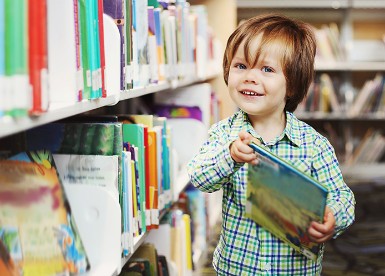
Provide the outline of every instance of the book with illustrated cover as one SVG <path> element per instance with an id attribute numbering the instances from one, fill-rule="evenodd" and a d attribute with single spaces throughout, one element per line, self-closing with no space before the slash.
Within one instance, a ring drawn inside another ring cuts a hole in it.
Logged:
<path id="1" fill-rule="evenodd" d="M 310 241 L 307 230 L 312 221 L 322 222 L 326 205 L 327 191 L 319 182 L 295 168 L 287 162 L 252 142 L 249 146 L 254 149 L 259 161 L 257 165 L 248 165 L 248 178 L 246 196 L 246 215 L 277 237 L 291 246 L 297 251 L 311 259 L 316 260 L 318 256 L 320 245 Z"/>
<path id="2" fill-rule="evenodd" d="M 31 151 L 21 153 L 8 160 L 0 160 L 0 239 L 9 253 L 10 258 L 21 275 L 71 275 L 83 273 L 89 270 L 90 264 L 83 245 L 66 196 L 65 191 L 58 176 L 50 151 Z"/>

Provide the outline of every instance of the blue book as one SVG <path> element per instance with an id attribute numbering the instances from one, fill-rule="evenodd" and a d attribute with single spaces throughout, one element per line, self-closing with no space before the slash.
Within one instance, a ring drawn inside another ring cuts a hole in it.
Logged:
<path id="1" fill-rule="evenodd" d="M 95 6 L 97 4 L 97 0 L 86 0 L 86 20 L 87 32 L 88 54 L 90 64 L 91 82 L 91 99 L 98 98 L 99 92 L 97 60 L 97 44 L 100 43 L 96 41 L 97 38 L 94 30 L 98 24 L 94 14 Z"/>
<path id="2" fill-rule="evenodd" d="M 311 241 L 308 236 L 307 230 L 312 221 L 323 222 L 324 213 L 328 191 L 325 187 L 313 178 L 305 174 L 287 162 L 255 143 L 251 143 L 250 147 L 254 149 L 259 161 L 257 165 L 248 165 L 248 178 L 246 194 L 246 216 L 250 218 L 269 231 L 278 238 L 288 244 L 296 250 L 314 261 L 317 259 L 320 249 L 320 245 Z"/>

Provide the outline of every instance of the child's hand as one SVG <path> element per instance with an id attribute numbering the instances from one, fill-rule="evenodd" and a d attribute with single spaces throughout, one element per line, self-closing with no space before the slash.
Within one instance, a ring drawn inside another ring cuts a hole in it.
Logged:
<path id="1" fill-rule="evenodd" d="M 324 222 L 323 224 L 316 222 L 313 221 L 310 226 L 308 230 L 308 233 L 311 240 L 318 243 L 323 243 L 331 239 L 334 233 L 335 225 L 335 218 L 333 213 L 330 208 L 326 206 L 325 211 L 324 218 Z"/>
<path id="2" fill-rule="evenodd" d="M 254 150 L 247 144 L 250 144 L 252 140 L 255 140 L 251 134 L 245 131 L 241 131 L 239 134 L 239 138 L 234 141 L 230 146 L 230 152 L 232 159 L 236 162 L 257 164 L 258 162 L 257 158 L 254 152 Z"/>

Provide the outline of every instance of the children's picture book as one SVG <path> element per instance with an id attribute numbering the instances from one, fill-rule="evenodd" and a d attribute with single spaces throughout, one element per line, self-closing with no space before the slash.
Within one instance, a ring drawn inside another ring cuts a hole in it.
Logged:
<path id="1" fill-rule="evenodd" d="M 248 165 L 248 177 L 246 195 L 246 216 L 250 218 L 269 231 L 278 238 L 293 247 L 296 251 L 300 252 L 307 257 L 313 260 L 317 259 L 320 248 L 319 244 L 312 242 L 307 234 L 307 230 L 312 221 L 323 222 L 324 212 L 326 204 L 327 192 L 326 188 L 314 179 L 300 171 L 281 158 L 276 156 L 257 144 L 251 142 L 250 147 L 253 148 L 258 158 L 258 165 Z"/>
<path id="2" fill-rule="evenodd" d="M 90 264 L 70 208 L 65 191 L 56 170 L 51 153 L 47 151 L 32 151 L 21 153 L 8 160 L 0 160 L 0 239 L 3 244 L 3 249 L 8 252 L 9 259 L 7 263 L 8 269 L 12 263 L 21 275 L 73 275 L 83 273 L 90 269 Z"/>

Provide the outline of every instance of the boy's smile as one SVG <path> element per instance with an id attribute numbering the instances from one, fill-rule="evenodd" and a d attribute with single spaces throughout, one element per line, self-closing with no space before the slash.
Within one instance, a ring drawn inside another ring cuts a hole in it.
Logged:
<path id="1" fill-rule="evenodd" d="M 286 81 L 281 64 L 281 57 L 279 44 L 272 43 L 269 47 L 269 52 L 263 51 L 255 62 L 254 57 L 246 59 L 246 55 L 255 56 L 259 47 L 261 34 L 251 42 L 250 46 L 249 53 L 244 53 L 244 42 L 239 46 L 231 63 L 229 72 L 228 83 L 229 92 L 232 99 L 237 105 L 237 106 L 248 114 L 251 121 L 253 121 L 253 118 L 260 120 L 269 118 L 281 122 L 286 102 Z"/>

